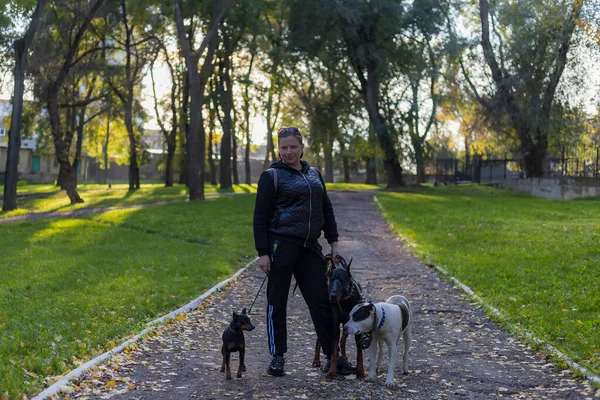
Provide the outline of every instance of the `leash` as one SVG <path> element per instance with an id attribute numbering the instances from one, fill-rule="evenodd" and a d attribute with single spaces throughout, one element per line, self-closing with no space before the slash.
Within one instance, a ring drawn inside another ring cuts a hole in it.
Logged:
<path id="1" fill-rule="evenodd" d="M 258 296 L 259 296 L 260 292 L 261 291 L 268 276 L 268 273 L 265 273 L 265 276 L 252 303 L 249 309 L 248 314 L 250 314 L 253 307 Z"/>

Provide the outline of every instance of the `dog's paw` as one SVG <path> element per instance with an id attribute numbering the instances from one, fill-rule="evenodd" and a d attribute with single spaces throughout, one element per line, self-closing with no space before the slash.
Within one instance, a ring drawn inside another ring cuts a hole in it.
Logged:
<path id="1" fill-rule="evenodd" d="M 388 379 L 386 382 L 386 386 L 389 387 L 395 387 L 396 385 L 394 381 L 394 380 L 389 381 Z"/>
<path id="2" fill-rule="evenodd" d="M 242 371 L 245 372 L 246 372 L 246 366 L 244 366 L 246 365 L 242 366 Z"/>
<path id="3" fill-rule="evenodd" d="M 225 368 L 221 368 L 220 371 L 221 372 L 225 372 Z"/>
<path id="4" fill-rule="evenodd" d="M 240 372 L 238 372 L 236 376 L 236 378 L 241 378 L 242 377 L 242 373 Z"/>
<path id="5" fill-rule="evenodd" d="M 376 379 L 376 375 L 374 374 L 369 373 L 366 378 L 367 380 L 371 381 Z"/>
<path id="6" fill-rule="evenodd" d="M 227 374 L 226 377 L 226 379 L 230 380 L 231 379 L 231 375 L 229 374 Z"/>
<path id="7" fill-rule="evenodd" d="M 327 378 L 330 379 L 335 379 L 337 375 L 336 371 L 329 371 L 326 375 Z"/>
<path id="8" fill-rule="evenodd" d="M 320 367 L 321 365 L 321 364 L 320 360 L 316 360 L 316 359 L 312 361 L 312 366 L 315 367 Z"/>
<path id="9" fill-rule="evenodd" d="M 366 375 L 365 371 L 361 370 L 357 370 L 356 374 L 356 378 L 359 379 L 365 378 L 366 376 Z"/>

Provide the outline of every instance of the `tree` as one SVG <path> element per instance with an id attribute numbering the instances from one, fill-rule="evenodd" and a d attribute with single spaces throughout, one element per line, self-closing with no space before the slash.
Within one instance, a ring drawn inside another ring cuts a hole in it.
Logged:
<path id="1" fill-rule="evenodd" d="M 441 42 L 440 37 L 436 38 L 427 30 L 413 28 L 410 32 L 410 42 L 407 46 L 411 61 L 400 66 L 401 75 L 407 82 L 407 88 L 402 94 L 398 94 L 390 87 L 385 91 L 386 114 L 391 118 L 390 125 L 394 126 L 393 110 L 397 110 L 402 121 L 399 126 L 405 125 L 410 145 L 410 150 L 416 169 L 416 184 L 419 185 L 425 181 L 425 164 L 427 160 L 429 151 L 427 141 L 437 120 L 437 112 L 440 94 L 438 87 L 439 66 L 442 62 L 442 52 L 434 48 L 434 42 Z M 397 105 L 389 106 L 395 102 L 390 98 L 390 94 L 396 94 L 399 101 L 407 104 L 405 111 Z"/>
<path id="2" fill-rule="evenodd" d="M 533 177 L 543 176 L 544 168 L 543 164 L 548 147 L 549 124 L 557 88 L 566 65 L 573 34 L 583 5 L 583 1 L 540 2 L 533 0 L 521 0 L 508 3 L 500 2 L 490 10 L 488 0 L 480 0 L 481 42 L 485 61 L 491 73 L 496 90 L 496 94 L 508 116 L 520 142 L 520 149 L 524 156 L 525 168 L 528 176 Z M 493 47 L 490 36 L 490 15 L 496 15 L 502 26 L 499 30 L 492 26 L 492 30 L 498 41 Z"/>
<path id="3" fill-rule="evenodd" d="M 212 60 L 216 46 L 218 24 L 235 0 L 229 0 L 222 7 L 219 0 L 213 0 L 212 13 L 208 31 L 197 51 L 193 48 L 192 37 L 185 27 L 182 0 L 175 0 L 175 8 L 176 22 L 179 44 L 185 59 L 188 75 L 188 81 L 190 92 L 190 103 L 189 128 L 186 134 L 186 166 L 187 182 L 190 200 L 204 200 L 204 167 L 206 156 L 205 134 L 203 125 L 202 110 L 205 96 L 204 92 L 209 73 L 212 68 Z M 200 57 L 208 47 L 208 50 L 201 71 L 197 70 Z"/>
<path id="4" fill-rule="evenodd" d="M 115 44 L 115 56 L 114 60 L 118 60 L 120 55 L 125 52 L 124 64 L 116 61 L 107 65 L 108 72 L 108 82 L 114 92 L 123 105 L 122 109 L 124 113 L 123 117 L 127 129 L 129 141 L 129 191 L 140 189 L 140 184 L 138 154 L 139 150 L 138 135 L 134 125 L 135 109 L 140 107 L 136 104 L 141 81 L 143 77 L 145 68 L 150 60 L 152 50 L 149 41 L 154 39 L 152 32 L 153 22 L 148 20 L 147 3 L 129 2 L 125 0 L 120 0 L 118 7 L 113 14 L 119 21 L 111 41 Z"/>
<path id="5" fill-rule="evenodd" d="M 246 184 L 251 184 L 250 149 L 251 151 L 251 135 L 250 128 L 251 124 L 250 119 L 251 118 L 250 114 L 251 100 L 249 90 L 252 83 L 251 77 L 257 50 L 256 41 L 256 35 L 252 34 L 252 40 L 249 44 L 250 59 L 248 63 L 247 73 L 242 81 L 243 87 L 242 95 L 243 103 L 242 109 L 243 109 L 243 130 L 245 139 L 244 148 L 245 181 Z"/>
<path id="6" fill-rule="evenodd" d="M 294 67 L 288 79 L 290 85 L 301 102 L 301 109 L 308 121 L 308 140 L 313 151 L 318 154 L 322 152 L 325 163 L 325 172 L 324 177 L 326 182 L 333 182 L 334 170 L 334 143 L 342 140 L 342 132 L 341 121 L 348 115 L 352 113 L 352 93 L 347 77 L 347 72 L 339 55 L 333 49 L 315 60 L 302 56 L 291 59 L 290 62 Z"/>
<path id="7" fill-rule="evenodd" d="M 11 120 L 8 137 L 6 172 L 4 186 L 3 211 L 10 211 L 17 208 L 17 189 L 19 156 L 21 141 L 21 129 L 23 109 L 23 97 L 24 91 L 25 71 L 27 67 L 27 55 L 40 21 L 40 16 L 45 5 L 45 0 L 38 0 L 34 10 L 28 27 L 24 36 L 16 40 L 13 45 L 15 53 L 15 61 L 13 80 L 14 78 L 14 89 L 13 94 Z"/>
<path id="8" fill-rule="evenodd" d="M 80 53 L 80 47 L 84 41 L 86 33 L 96 15 L 103 4 L 104 0 L 94 0 L 90 2 L 82 1 L 71 3 L 54 2 L 53 25 L 50 25 L 54 30 L 41 45 L 45 46 L 46 50 L 45 64 L 42 68 L 44 74 L 41 85 L 42 95 L 47 106 L 56 155 L 60 168 L 59 179 L 62 189 L 66 190 L 72 204 L 83 202 L 76 189 L 77 182 L 76 177 L 77 172 L 76 167 L 70 161 L 70 153 L 73 136 L 73 132 L 65 128 L 65 124 L 61 121 L 60 102 L 60 93 L 73 67 L 85 58 L 99 50 L 98 48 L 91 48 Z"/>
<path id="9" fill-rule="evenodd" d="M 292 1 L 292 13 L 295 17 L 290 23 L 290 30 L 296 38 L 292 43 L 296 48 L 317 57 L 321 48 L 338 46 L 345 52 L 347 62 L 351 65 L 354 73 L 354 80 L 358 82 L 355 89 L 361 96 L 371 124 L 377 137 L 384 155 L 384 165 L 388 180 L 388 187 L 403 185 L 402 170 L 397 151 L 399 144 L 399 135 L 402 131 L 401 127 L 390 126 L 381 109 L 382 93 L 385 83 L 391 79 L 390 66 L 404 62 L 403 54 L 403 39 L 406 29 L 425 18 L 433 27 L 439 23 L 440 7 L 436 0 L 423 0 L 413 1 L 410 8 L 400 1 L 388 0 L 375 0 L 367 2 L 356 0 L 331 1 L 323 0 L 313 0 L 308 7 L 305 1 Z"/>
<path id="10" fill-rule="evenodd" d="M 284 2 L 266 2 L 265 6 L 262 11 L 262 17 L 264 21 L 266 30 L 263 36 L 264 40 L 260 45 L 267 57 L 263 62 L 262 69 L 266 72 L 269 85 L 262 89 L 266 94 L 266 98 L 262 103 L 264 110 L 267 128 L 266 138 L 267 146 L 265 157 L 263 164 L 263 169 L 267 169 L 270 163 L 276 161 L 275 150 L 275 144 L 273 138 L 273 134 L 279 118 L 282 105 L 282 96 L 285 86 L 284 75 L 282 70 L 285 56 L 289 49 L 286 47 L 285 38 L 286 19 L 289 14 L 289 6 Z"/>
<path id="11" fill-rule="evenodd" d="M 173 186 L 173 177 L 175 154 L 177 147 L 177 134 L 179 130 L 179 112 L 178 110 L 181 105 L 179 100 L 181 96 L 181 88 L 179 75 L 180 69 L 175 63 L 174 57 L 170 53 L 167 48 L 163 39 L 157 36 L 156 40 L 158 48 L 157 55 L 162 54 L 164 61 L 168 68 L 171 79 L 171 87 L 169 99 L 163 102 L 162 110 L 170 110 L 170 122 L 168 125 L 163 119 L 159 107 L 159 100 L 156 93 L 156 84 L 154 76 L 154 63 L 153 61 L 150 69 L 154 102 L 155 117 L 166 142 L 167 146 L 167 152 L 165 182 L 165 186 L 169 187 Z"/>

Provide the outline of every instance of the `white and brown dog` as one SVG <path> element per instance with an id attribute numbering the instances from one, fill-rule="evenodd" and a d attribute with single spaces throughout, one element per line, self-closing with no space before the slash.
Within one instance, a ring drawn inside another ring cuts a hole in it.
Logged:
<path id="1" fill-rule="evenodd" d="M 387 344 L 389 355 L 389 361 L 386 382 L 386 386 L 394 386 L 394 374 L 400 337 L 403 336 L 404 343 L 403 362 L 403 374 L 408 374 L 407 362 L 408 354 L 412 339 L 412 316 L 410 304 L 406 298 L 396 294 L 383 302 L 374 303 L 368 302 L 358 304 L 350 311 L 349 320 L 344 326 L 344 330 L 351 335 L 371 333 L 373 341 L 370 348 L 370 364 L 368 378 L 373 379 L 376 375 L 376 369 L 381 363 L 383 356 L 383 341 Z"/>

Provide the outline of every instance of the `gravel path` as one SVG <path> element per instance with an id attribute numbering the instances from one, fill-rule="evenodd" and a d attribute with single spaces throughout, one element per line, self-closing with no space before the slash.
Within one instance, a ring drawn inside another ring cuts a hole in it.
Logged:
<path id="1" fill-rule="evenodd" d="M 93 368 L 74 388 L 71 398 L 166 399 L 380 399 L 481 399 L 508 398 L 537 399 L 600 399 L 600 391 L 596 391 L 585 381 L 574 379 L 568 371 L 559 371 L 541 356 L 501 330 L 459 291 L 418 260 L 392 234 L 382 220 L 372 199 L 373 193 L 344 191 L 331 193 L 340 233 L 342 254 L 353 259 L 353 273 L 362 285 L 367 298 L 378 302 L 394 294 L 403 294 L 411 301 L 414 310 L 413 343 L 409 359 L 409 376 L 396 374 L 397 387 L 389 389 L 385 387 L 384 369 L 375 381 L 344 377 L 328 381 L 322 372 L 311 366 L 315 337 L 305 304 L 298 291 L 294 296 L 290 291 L 288 322 L 289 350 L 286 356 L 286 376 L 274 378 L 265 373 L 269 362 L 265 333 L 264 290 L 258 300 L 251 317 L 257 329 L 246 334 L 246 371 L 241 379 L 225 380 L 224 374 L 219 372 L 221 335 L 233 311 L 249 306 L 264 276 L 257 268 L 253 268 L 228 288 L 180 321 L 175 321 L 149 337 L 128 353 L 113 358 L 108 364 Z M 349 353 L 354 364 L 354 344 L 349 341 Z M 237 370 L 237 356 L 232 361 L 232 370 Z"/>

